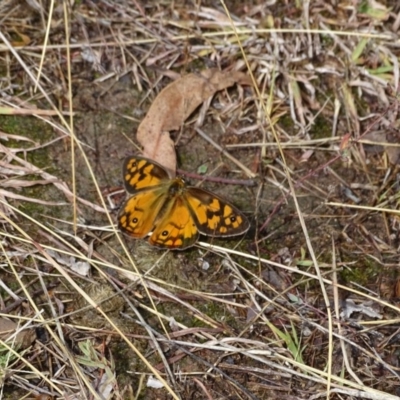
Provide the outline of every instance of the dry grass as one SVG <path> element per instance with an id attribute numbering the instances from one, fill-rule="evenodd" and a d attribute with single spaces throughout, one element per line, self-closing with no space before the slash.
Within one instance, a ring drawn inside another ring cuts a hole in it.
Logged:
<path id="1" fill-rule="evenodd" d="M 399 316 L 398 127 L 399 41 L 400 10 L 396 2 L 295 2 L 252 5 L 119 1 L 76 2 L 70 7 L 67 2 L 2 0 L 0 6 L 0 142 L 1 296 L 1 393 L 4 398 L 129 399 L 299 399 L 399 399 Z M 122 157 L 135 151 L 135 129 L 160 89 L 178 75 L 210 67 L 245 71 L 253 78 L 254 90 L 238 87 L 220 93 L 195 116 L 177 134 L 177 150 L 183 168 L 191 173 L 206 164 L 209 175 L 240 180 L 256 174 L 255 188 L 214 185 L 252 217 L 253 230 L 242 240 L 199 242 L 195 249 L 179 253 L 156 251 L 141 241 L 127 241 L 115 230 L 115 212 L 122 199 L 120 172 Z"/>

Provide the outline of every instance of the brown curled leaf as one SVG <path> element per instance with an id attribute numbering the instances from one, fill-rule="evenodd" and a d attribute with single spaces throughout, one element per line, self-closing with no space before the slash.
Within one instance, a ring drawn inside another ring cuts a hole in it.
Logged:
<path id="1" fill-rule="evenodd" d="M 143 155 L 159 163 L 163 166 L 170 172 L 171 176 L 175 176 L 176 164 L 176 156 L 174 143 L 170 137 L 169 131 L 180 129 L 184 122 L 200 104 L 206 100 L 216 92 L 223 89 L 231 86 L 237 83 L 250 86 L 251 82 L 248 76 L 241 72 L 237 71 L 220 71 L 216 69 L 210 69 L 204 71 L 199 74 L 189 74 L 173 82 L 163 89 L 156 98 L 150 108 L 146 116 L 141 123 L 137 132 L 137 139 L 143 147 Z"/>

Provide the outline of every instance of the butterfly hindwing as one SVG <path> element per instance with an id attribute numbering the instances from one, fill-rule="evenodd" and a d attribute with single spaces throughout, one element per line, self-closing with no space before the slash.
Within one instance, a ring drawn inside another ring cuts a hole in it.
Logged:
<path id="1" fill-rule="evenodd" d="M 157 247 L 163 248 L 178 249 L 182 250 L 191 246 L 197 241 L 199 233 L 191 213 L 184 201 L 181 195 L 176 195 L 164 209 L 163 209 L 161 217 L 157 219 L 154 230 L 149 239 L 149 243 Z"/>
<path id="2" fill-rule="evenodd" d="M 196 187 L 188 187 L 184 194 L 185 200 L 193 215 L 198 229 L 202 234 L 220 237 L 226 237 L 238 235 L 244 233 L 248 230 L 250 225 L 247 219 L 241 211 L 225 200 L 213 193 Z"/>
<path id="3" fill-rule="evenodd" d="M 130 236 L 137 238 L 144 238 L 153 229 L 156 219 L 167 198 L 166 192 L 163 187 L 159 188 L 156 187 L 149 190 L 144 190 L 135 194 L 128 199 L 121 208 L 118 217 L 118 223 L 119 229 Z"/>

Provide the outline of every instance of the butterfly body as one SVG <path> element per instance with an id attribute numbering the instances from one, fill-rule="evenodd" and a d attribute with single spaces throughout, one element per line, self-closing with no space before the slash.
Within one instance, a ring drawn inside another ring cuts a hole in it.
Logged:
<path id="1" fill-rule="evenodd" d="M 246 217 L 232 205 L 215 194 L 206 190 L 186 185 L 183 179 L 179 177 L 171 179 L 166 170 L 160 165 L 143 157 L 133 156 L 125 160 L 123 168 L 123 175 L 126 191 L 132 195 L 122 206 L 118 216 L 118 224 L 121 231 L 134 238 L 143 238 L 150 234 L 149 243 L 159 248 L 182 249 L 190 247 L 197 241 L 200 233 L 217 237 L 227 237 L 241 234 L 247 231 L 249 227 L 249 223 Z"/>

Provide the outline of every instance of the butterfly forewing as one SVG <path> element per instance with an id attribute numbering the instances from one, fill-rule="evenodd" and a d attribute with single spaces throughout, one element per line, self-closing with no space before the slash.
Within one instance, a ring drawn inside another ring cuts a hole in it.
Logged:
<path id="1" fill-rule="evenodd" d="M 192 187 L 188 187 L 184 195 L 185 201 L 190 209 L 198 229 L 202 234 L 214 236 L 233 236 L 245 233 L 249 228 L 250 224 L 244 214 L 231 204 L 213 193 L 207 191 L 203 189 Z"/>
<path id="2" fill-rule="evenodd" d="M 158 164 L 141 157 L 135 156 L 131 156 L 124 159 L 123 170 L 123 178 L 126 191 L 131 194 L 134 194 L 141 190 L 169 182 L 169 176 L 166 170 Z"/>

